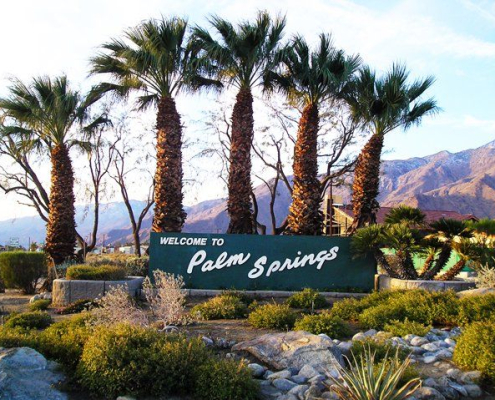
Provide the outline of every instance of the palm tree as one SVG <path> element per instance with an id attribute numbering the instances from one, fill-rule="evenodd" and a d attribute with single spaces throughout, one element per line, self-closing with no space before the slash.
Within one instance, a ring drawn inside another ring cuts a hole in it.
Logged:
<path id="1" fill-rule="evenodd" d="M 206 65 L 199 62 L 198 52 L 186 43 L 187 22 L 179 18 L 166 19 L 149 20 L 124 33 L 124 39 L 114 39 L 102 45 L 104 51 L 91 60 L 93 74 L 105 74 L 113 78 L 113 82 L 106 82 L 99 85 L 95 92 L 100 93 L 111 92 L 124 99 L 132 92 L 138 92 L 137 105 L 140 111 L 152 106 L 157 106 L 156 126 L 157 130 L 157 156 L 155 179 L 155 205 L 152 229 L 155 232 L 181 232 L 186 216 L 183 207 L 182 176 L 182 128 L 174 97 L 182 91 L 198 89 L 204 87 L 219 86 L 219 82 L 200 76 L 199 72 L 205 73 Z"/>
<path id="2" fill-rule="evenodd" d="M 478 261 L 480 257 L 480 247 L 469 238 L 462 238 L 457 242 L 453 242 L 453 249 L 456 251 L 460 258 L 459 261 L 443 274 L 436 279 L 446 281 L 452 280 L 459 274 L 469 261 Z"/>
<path id="3" fill-rule="evenodd" d="M 381 156 L 385 135 L 395 129 L 401 127 L 405 130 L 420 123 L 423 117 L 439 111 L 434 99 L 421 100 L 421 97 L 434 81 L 432 77 L 415 81 L 411 84 L 407 83 L 409 73 L 404 66 L 394 64 L 392 68 L 385 76 L 380 78 L 368 67 L 362 68 L 357 78 L 353 83 L 353 90 L 346 96 L 353 118 L 361 123 L 363 128 L 371 132 L 371 137 L 360 153 L 355 170 L 352 197 L 354 220 L 349 232 L 354 233 L 357 228 L 377 222 L 375 215 L 379 206 L 376 199 L 379 192 L 379 179 Z"/>
<path id="4" fill-rule="evenodd" d="M 321 234 L 323 219 L 320 209 L 321 197 L 321 187 L 318 177 L 317 143 L 319 126 L 319 107 L 322 102 L 336 100 L 342 93 L 346 85 L 359 66 L 360 60 L 359 56 L 346 57 L 343 51 L 336 50 L 333 46 L 329 35 L 321 34 L 319 45 L 315 51 L 311 51 L 305 40 L 300 36 L 296 36 L 289 45 L 283 57 L 283 63 L 285 67 L 286 89 L 290 101 L 303 108 L 302 114 L 300 119 L 294 153 L 294 183 L 292 195 L 292 203 L 289 209 L 287 232 L 292 234 L 305 235 L 317 235 Z"/>
<path id="5" fill-rule="evenodd" d="M 435 231 L 427 236 L 426 237 L 427 240 L 434 240 L 442 244 L 437 257 L 428 270 L 422 272 L 419 278 L 428 280 L 432 279 L 440 273 L 447 264 L 457 243 L 463 239 L 472 239 L 473 233 L 466 222 L 452 219 L 441 218 L 443 219 L 430 223 L 430 227 Z"/>
<path id="6" fill-rule="evenodd" d="M 420 209 L 412 207 L 405 205 L 400 205 L 391 209 L 385 218 L 385 224 L 405 224 L 411 227 L 419 227 L 423 225 L 426 217 L 424 213 Z"/>
<path id="7" fill-rule="evenodd" d="M 273 88 L 272 78 L 283 30 L 285 26 L 285 18 L 278 17 L 273 21 L 267 12 L 259 12 L 255 23 L 245 21 L 235 27 L 229 22 L 216 16 L 212 17 L 210 22 L 219 35 L 219 40 L 214 39 L 207 30 L 196 26 L 193 31 L 193 41 L 198 48 L 202 49 L 215 66 L 217 75 L 221 79 L 229 86 L 234 86 L 238 90 L 232 116 L 232 126 L 230 150 L 227 209 L 230 219 L 228 233 L 245 234 L 251 234 L 256 233 L 256 225 L 253 217 L 251 197 L 252 188 L 251 175 L 251 148 L 254 134 L 253 125 L 253 98 L 252 91 L 255 87 L 262 86 L 266 91 Z"/>
<path id="8" fill-rule="evenodd" d="M 17 135 L 27 142 L 36 143 L 38 147 L 46 146 L 50 153 L 51 165 L 51 186 L 49 198 L 49 216 L 47 225 L 46 244 L 46 250 L 56 265 L 61 263 L 68 259 L 73 257 L 76 240 L 74 200 L 74 174 L 69 151 L 72 146 L 77 145 L 87 147 L 89 143 L 76 139 L 74 127 L 78 124 L 88 121 L 88 115 L 89 107 L 100 98 L 94 95 L 85 97 L 78 92 L 71 89 L 66 75 L 52 79 L 48 77 L 40 77 L 33 79 L 31 83 L 27 85 L 17 79 L 12 80 L 12 84 L 9 88 L 10 96 L 0 100 L 0 107 L 13 125 L 8 126 L 10 134 Z M 108 121 L 103 117 L 98 117 L 83 129 L 89 133 L 94 127 Z"/>

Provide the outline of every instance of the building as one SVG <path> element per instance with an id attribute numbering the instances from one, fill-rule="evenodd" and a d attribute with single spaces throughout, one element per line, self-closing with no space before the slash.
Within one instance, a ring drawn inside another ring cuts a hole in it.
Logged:
<path id="1" fill-rule="evenodd" d="M 325 210 L 330 210 L 329 204 L 329 200 L 325 199 L 325 205 L 329 205 L 324 210 L 325 219 L 324 234 L 331 236 L 347 236 L 348 229 L 352 224 L 354 217 L 352 205 L 345 205 L 335 202 L 331 208 L 332 212 L 325 212 Z M 425 222 L 430 223 L 439 220 L 443 218 L 464 221 L 478 221 L 477 217 L 471 214 L 462 214 L 456 211 L 434 210 L 421 210 L 425 215 Z M 392 207 L 381 207 L 376 214 L 377 224 L 383 224 Z"/>

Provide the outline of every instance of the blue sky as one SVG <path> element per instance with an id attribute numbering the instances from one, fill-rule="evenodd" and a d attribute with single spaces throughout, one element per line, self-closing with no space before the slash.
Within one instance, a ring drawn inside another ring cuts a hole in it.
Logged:
<path id="1" fill-rule="evenodd" d="M 288 19 L 287 34 L 302 33 L 311 43 L 321 31 L 332 33 L 336 45 L 351 53 L 360 53 L 364 61 L 380 71 L 386 70 L 394 61 L 404 62 L 411 71 L 412 77 L 435 75 L 436 82 L 430 92 L 444 111 L 437 117 L 425 120 L 422 125 L 407 132 L 391 132 L 385 140 L 387 159 L 399 159 L 427 155 L 443 150 L 454 152 L 480 146 L 495 139 L 495 2 L 484 0 L 304 0 L 201 1 L 115 0 L 18 0 L 3 2 L 0 17 L 0 35 L 2 39 L 0 69 L 0 95 L 4 95 L 9 75 L 28 80 L 34 75 L 67 73 L 74 83 L 85 86 L 89 58 L 104 41 L 147 18 L 171 15 L 187 16 L 190 22 L 204 25 L 207 16 L 214 13 L 234 21 L 253 17 L 258 9 L 266 9 L 271 12 L 286 14 Z M 185 98 L 180 101 L 192 116 L 201 103 L 194 99 Z M 0 194 L 0 203 L 12 207 L 14 203 L 5 201 Z"/>

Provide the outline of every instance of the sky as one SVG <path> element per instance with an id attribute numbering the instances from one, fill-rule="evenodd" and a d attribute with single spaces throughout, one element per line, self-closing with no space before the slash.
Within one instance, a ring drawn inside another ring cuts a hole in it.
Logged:
<path id="1" fill-rule="evenodd" d="M 257 10 L 264 9 L 275 15 L 279 13 L 287 16 L 286 38 L 296 33 L 302 34 L 310 43 L 315 41 L 320 32 L 331 32 L 336 46 L 352 54 L 359 53 L 365 62 L 379 71 L 385 71 L 395 62 L 405 63 L 414 78 L 432 75 L 437 80 L 429 92 L 437 101 L 442 110 L 440 114 L 405 132 L 392 132 L 385 139 L 385 159 L 401 159 L 424 156 L 444 150 L 455 152 L 480 146 L 495 139 L 495 1 L 482 0 L 315 0 L 295 1 L 257 0 L 205 1 L 191 0 L 173 1 L 143 0 L 139 1 L 121 0 L 18 0 L 3 2 L 0 16 L 0 35 L 3 39 L 0 51 L 0 96 L 5 96 L 9 78 L 14 76 L 26 81 L 37 75 L 55 75 L 66 73 L 76 86 L 87 88 L 95 79 L 87 77 L 90 57 L 98 50 L 98 46 L 113 37 L 118 37 L 124 30 L 150 18 L 175 15 L 186 17 L 190 23 L 207 26 L 207 17 L 215 13 L 233 22 L 254 17 Z M 15 197 L 0 195 L 0 220 L 29 213 L 29 209 L 17 205 Z M 178 99 L 178 108 L 185 111 L 185 118 L 199 118 L 204 101 L 188 97 Z"/>

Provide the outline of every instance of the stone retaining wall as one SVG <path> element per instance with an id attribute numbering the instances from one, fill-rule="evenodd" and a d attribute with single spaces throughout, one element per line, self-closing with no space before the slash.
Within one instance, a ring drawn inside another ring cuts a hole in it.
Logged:
<path id="1" fill-rule="evenodd" d="M 144 277 L 129 277 L 125 280 L 119 281 L 101 281 L 79 280 L 75 280 L 57 279 L 53 281 L 52 300 L 53 304 L 59 306 L 64 306 L 82 299 L 95 299 L 101 297 L 113 287 L 126 285 L 131 296 L 136 296 L 141 288 Z"/>
<path id="2" fill-rule="evenodd" d="M 453 290 L 457 292 L 474 288 L 476 283 L 473 281 L 465 281 L 461 280 L 451 281 L 419 280 L 402 280 L 390 277 L 386 275 L 375 275 L 375 287 L 377 290 L 394 289 L 422 289 L 430 291 L 440 291 Z"/>

